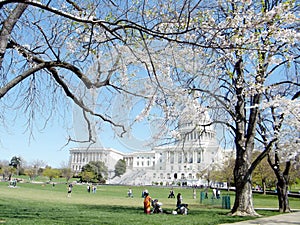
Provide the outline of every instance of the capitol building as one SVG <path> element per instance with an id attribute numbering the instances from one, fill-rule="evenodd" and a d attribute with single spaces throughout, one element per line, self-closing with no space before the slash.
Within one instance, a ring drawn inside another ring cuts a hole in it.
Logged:
<path id="1" fill-rule="evenodd" d="M 210 117 L 206 113 L 204 117 L 197 127 L 193 123 L 181 122 L 177 130 L 178 135 L 174 143 L 169 145 L 158 146 L 148 151 L 139 151 L 128 153 L 123 153 L 111 148 L 74 148 L 70 149 L 70 159 L 69 164 L 71 169 L 75 174 L 80 172 L 82 167 L 90 161 L 100 161 L 104 162 L 110 172 L 108 176 L 107 183 L 114 184 L 140 185 L 163 184 L 176 184 L 185 182 L 188 185 L 206 185 L 205 180 L 201 180 L 199 176 L 199 172 L 210 168 L 212 165 L 221 164 L 232 154 L 232 151 L 226 151 L 220 147 L 217 140 L 216 133 L 212 125 L 205 126 L 205 130 L 203 125 L 211 124 Z M 126 164 L 126 173 L 119 177 L 115 177 L 113 172 L 116 164 L 119 159 L 125 160 Z"/>

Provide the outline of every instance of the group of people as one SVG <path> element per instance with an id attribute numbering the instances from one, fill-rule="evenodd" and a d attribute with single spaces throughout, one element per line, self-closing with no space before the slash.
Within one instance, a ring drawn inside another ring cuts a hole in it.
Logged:
<path id="1" fill-rule="evenodd" d="M 213 190 L 213 194 L 212 198 L 215 199 L 220 199 L 220 194 L 221 196 L 220 190 L 217 188 L 218 189 L 214 188 L 213 188 L 212 192 Z"/>
<path id="2" fill-rule="evenodd" d="M 173 212 L 173 214 L 178 214 L 178 213 L 183 215 L 187 215 L 188 211 L 188 204 L 186 204 L 182 202 L 183 198 L 181 194 L 182 193 L 178 193 L 177 195 L 177 199 L 176 208 Z"/>
<path id="3" fill-rule="evenodd" d="M 92 185 L 92 186 L 88 184 L 87 187 L 87 191 L 89 194 L 92 190 L 92 193 L 96 193 L 97 187 L 96 185 Z M 71 197 L 72 192 L 73 188 L 73 184 L 71 183 L 70 183 L 67 188 L 67 197 Z M 53 182 L 53 187 L 55 186 Z"/>
<path id="4" fill-rule="evenodd" d="M 163 212 L 161 208 L 162 203 L 161 203 L 156 199 L 152 200 L 147 189 L 142 192 L 142 197 L 144 197 L 144 213 L 149 214 L 151 213 L 151 204 L 153 208 L 153 213 L 161 213 Z M 185 204 L 181 201 L 183 201 L 183 198 L 181 193 L 178 193 L 177 196 L 176 209 L 172 211 L 172 214 L 179 214 L 186 215 L 188 212 L 188 204 Z M 173 190 L 171 190 L 169 195 L 168 198 L 175 198 L 175 195 Z"/>
<path id="5" fill-rule="evenodd" d="M 94 185 L 93 184 L 91 188 L 91 185 L 88 184 L 87 187 L 87 192 L 90 193 L 92 189 L 92 193 L 96 193 L 97 187 Z"/>
<path id="6" fill-rule="evenodd" d="M 153 209 L 152 213 L 162 213 L 163 211 L 161 207 L 162 203 L 157 200 L 159 199 L 156 199 L 152 200 L 147 189 L 142 192 L 142 196 L 144 199 L 143 203 L 144 205 L 144 213 L 149 214 L 151 213 L 151 207 L 152 205 Z M 177 195 L 176 209 L 171 213 L 174 214 L 179 214 L 186 215 L 188 211 L 188 204 L 186 204 L 182 203 L 183 198 L 180 192 Z M 73 189 L 73 185 L 71 182 L 68 186 L 67 197 L 71 197 L 72 189 Z M 87 188 L 88 193 L 90 193 L 92 188 L 92 192 L 96 194 L 96 186 L 92 186 L 88 185 Z M 169 195 L 168 198 L 175 198 L 175 195 L 173 190 L 171 190 Z M 133 197 L 133 193 L 131 188 L 129 188 L 128 193 L 128 197 Z"/>

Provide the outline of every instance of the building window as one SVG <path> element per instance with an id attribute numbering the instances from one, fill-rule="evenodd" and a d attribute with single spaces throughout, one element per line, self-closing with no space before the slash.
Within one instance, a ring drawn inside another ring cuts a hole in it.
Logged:
<path id="1" fill-rule="evenodd" d="M 193 163 L 193 153 L 190 153 L 189 162 L 189 163 Z"/>
<path id="2" fill-rule="evenodd" d="M 171 152 L 170 155 L 170 163 L 173 164 L 174 164 L 174 152 Z"/>
<path id="3" fill-rule="evenodd" d="M 201 163 L 201 152 L 198 152 L 197 157 L 197 163 Z"/>

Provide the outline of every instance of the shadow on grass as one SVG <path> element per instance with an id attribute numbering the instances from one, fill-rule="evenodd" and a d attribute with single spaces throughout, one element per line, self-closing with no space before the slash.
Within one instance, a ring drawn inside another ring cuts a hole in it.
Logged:
<path id="1" fill-rule="evenodd" d="M 117 213 L 115 212 L 123 213 L 125 212 L 131 214 L 135 214 L 139 213 L 143 214 L 143 208 L 139 206 L 140 207 L 135 206 L 131 207 L 127 206 L 111 205 L 79 205 L 76 207 L 80 210 L 97 211 L 102 212 L 106 212 L 111 213 L 109 212 Z"/>
<path id="2" fill-rule="evenodd" d="M 132 224 L 147 224 L 158 225 L 162 224 L 166 225 L 187 224 L 213 225 L 223 223 L 232 223 L 252 218 L 231 217 L 227 215 L 229 211 L 220 209 L 198 208 L 190 208 L 188 216 L 165 214 L 156 214 L 148 215 L 144 214 L 142 205 L 137 206 L 103 205 L 77 204 L 56 204 L 44 202 L 30 202 L 22 201 L 6 202 L 0 201 L 0 221 L 5 221 L 5 224 L 20 224 L 24 225 L 31 224 L 93 224 Z M 174 209 L 168 208 L 162 208 L 169 213 Z"/>

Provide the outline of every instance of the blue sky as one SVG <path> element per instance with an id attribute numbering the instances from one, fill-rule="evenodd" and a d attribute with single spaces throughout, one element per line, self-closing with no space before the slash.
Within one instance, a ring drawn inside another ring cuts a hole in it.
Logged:
<path id="1" fill-rule="evenodd" d="M 79 144 L 73 143 L 66 146 L 65 145 L 67 142 L 68 136 L 67 132 L 64 127 L 59 126 L 61 125 L 55 124 L 57 125 L 49 125 L 44 131 L 40 132 L 34 131 L 34 139 L 30 138 L 29 133 L 24 133 L 19 127 L 12 128 L 10 133 L 1 132 L 0 160 L 9 160 L 14 156 L 19 156 L 23 158 L 29 164 L 36 160 L 42 160 L 48 165 L 55 167 L 61 167 L 62 163 L 66 164 L 69 159 L 69 149 L 73 147 L 77 147 Z M 110 125 L 107 124 L 105 129 L 99 134 L 98 139 L 100 139 L 101 145 L 104 147 L 111 147 L 123 152 L 128 152 L 137 150 L 126 141 L 120 142 L 118 138 L 114 138 L 114 135 L 110 128 Z"/>
<path id="2" fill-rule="evenodd" d="M 62 148 L 66 143 L 67 139 L 66 138 L 65 131 L 57 125 L 55 127 L 51 126 L 47 128 L 42 132 L 34 132 L 34 138 L 36 139 L 31 139 L 28 133 L 24 133 L 19 127 L 11 128 L 11 133 L 5 133 L 1 132 L 0 160 L 9 160 L 14 156 L 19 156 L 28 163 L 30 163 L 36 160 L 42 160 L 48 165 L 55 167 L 60 167 L 63 162 L 68 162 L 69 152 L 68 154 L 69 148 L 67 147 Z"/>
<path id="3" fill-rule="evenodd" d="M 0 160 L 6 160 L 10 161 L 13 156 L 21 157 L 24 160 L 29 164 L 37 160 L 42 160 L 49 166 L 57 168 L 67 164 L 69 159 L 69 149 L 80 145 L 76 143 L 71 143 L 65 146 L 69 136 L 80 138 L 78 134 L 78 129 L 85 133 L 85 128 L 79 121 L 79 127 L 77 127 L 73 124 L 74 129 L 68 130 L 65 127 L 62 123 L 53 119 L 44 130 L 40 131 L 34 129 L 33 132 L 34 138 L 30 138 L 30 133 L 24 132 L 24 128 L 22 125 L 27 119 L 19 115 L 18 119 L 12 127 L 10 127 L 8 131 L 4 129 L 0 132 L 1 136 L 0 141 Z M 122 152 L 142 151 L 149 150 L 150 147 L 143 146 L 143 143 L 148 143 L 152 141 L 151 135 L 154 131 L 147 119 L 146 119 L 132 126 L 132 131 L 129 131 L 123 139 L 117 137 L 114 132 L 110 124 L 106 123 L 100 123 L 101 131 L 97 131 L 98 144 L 94 146 L 100 146 L 108 148 L 113 148 Z M 142 103 L 138 102 L 135 107 L 131 107 L 131 112 L 127 112 L 133 117 L 143 109 Z M 72 121 L 74 119 L 74 115 L 71 111 L 64 120 Z M 36 120 L 37 126 L 42 126 L 44 121 L 39 122 Z M 122 113 L 121 118 L 128 116 Z M 77 116 L 76 121 L 80 120 Z"/>

